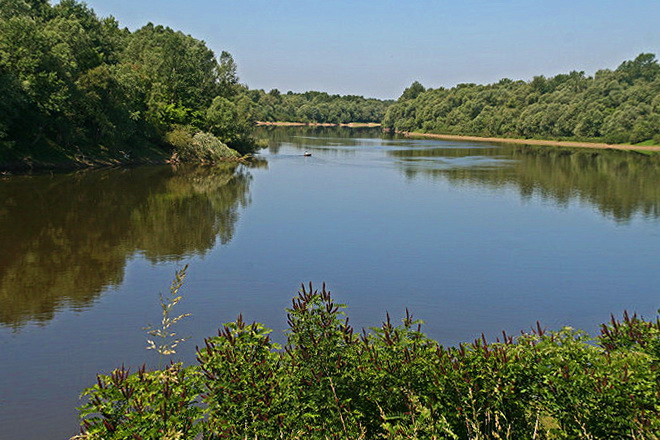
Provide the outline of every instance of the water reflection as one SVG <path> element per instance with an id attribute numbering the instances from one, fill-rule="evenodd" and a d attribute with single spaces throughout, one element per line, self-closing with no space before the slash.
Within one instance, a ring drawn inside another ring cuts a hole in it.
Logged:
<path id="1" fill-rule="evenodd" d="M 256 136 L 268 140 L 268 149 L 271 154 L 278 154 L 280 150 L 284 146 L 291 145 L 299 148 L 308 149 L 320 148 L 325 149 L 342 149 L 342 147 L 355 147 L 364 145 L 367 142 L 373 142 L 374 136 L 383 132 L 378 128 L 356 127 L 333 127 L 311 126 L 260 126 L 256 131 Z"/>
<path id="2" fill-rule="evenodd" d="M 401 149 L 387 153 L 399 160 L 400 165 L 408 177 L 428 176 L 445 179 L 455 183 L 469 183 L 497 188 L 514 185 L 523 198 L 538 196 L 563 207 L 573 200 L 593 205 L 604 215 L 620 222 L 627 222 L 636 214 L 651 218 L 660 218 L 660 187 L 654 183 L 660 178 L 660 158 L 643 156 L 639 154 L 615 151 L 575 150 L 558 148 L 523 146 L 511 146 L 478 149 L 463 148 Z"/>
<path id="3" fill-rule="evenodd" d="M 224 244 L 232 239 L 240 209 L 250 204 L 249 189 L 252 175 L 244 167 L 234 164 L 224 164 L 218 167 L 151 167 L 134 169 L 89 171 L 68 175 L 11 177 L 0 182 L 0 235 L 2 243 L 0 250 L 0 324 L 17 329 L 29 321 L 48 322 L 61 307 L 85 308 L 103 291 L 122 282 L 127 259 L 139 252 L 152 261 L 173 260 L 205 252 L 213 247 L 218 239 Z"/>
<path id="4" fill-rule="evenodd" d="M 419 138 L 406 138 L 385 134 L 380 129 L 333 127 L 266 127 L 261 134 L 270 136 L 269 152 L 276 155 L 283 146 L 321 152 L 326 156 L 353 157 L 355 161 L 367 159 L 370 164 L 379 163 L 374 153 L 383 155 L 400 168 L 408 179 L 423 177 L 446 180 L 455 184 L 467 184 L 490 187 L 495 189 L 513 186 L 517 188 L 522 198 L 539 197 L 559 206 L 566 206 L 572 201 L 590 204 L 605 216 L 621 223 L 630 221 L 636 215 L 652 218 L 660 218 L 660 186 L 654 183 L 660 181 L 660 157 L 613 150 L 592 150 L 466 142 L 457 142 Z"/>

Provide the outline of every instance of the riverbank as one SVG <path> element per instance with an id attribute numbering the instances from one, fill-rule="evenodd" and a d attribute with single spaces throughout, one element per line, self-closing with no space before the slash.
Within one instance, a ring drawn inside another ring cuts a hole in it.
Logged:
<path id="1" fill-rule="evenodd" d="M 73 158 L 66 160 L 34 160 L 31 158 L 20 160 L 9 161 L 0 163 L 0 174 L 23 173 L 50 171 L 73 171 L 85 169 L 116 167 L 126 167 L 144 165 L 159 165 L 167 163 L 169 156 L 158 156 L 120 159 L 118 158 L 107 159 L 91 158 Z"/>
<path id="2" fill-rule="evenodd" d="M 0 173 L 11 173 L 16 172 L 21 173 L 37 171 L 69 171 L 82 169 L 157 164 L 166 164 L 172 155 L 156 147 L 148 147 L 125 151 L 115 152 L 111 154 L 105 153 L 73 154 L 63 151 L 44 152 L 38 151 L 20 158 L 11 158 L 0 161 Z"/>
<path id="3" fill-rule="evenodd" d="M 451 135 L 415 132 L 396 132 L 407 137 L 422 137 L 447 140 L 466 141 L 497 143 L 518 144 L 544 146 L 601 149 L 612 149 L 628 151 L 655 152 L 660 152 L 660 146 L 644 146 L 621 144 L 615 144 L 569 141 L 562 141 L 529 139 L 507 138 L 486 137 Z"/>
<path id="4" fill-rule="evenodd" d="M 286 127 L 295 126 L 322 127 L 339 127 L 362 128 L 372 128 L 381 127 L 381 123 L 359 123 L 355 122 L 351 123 L 313 123 L 291 122 L 275 122 L 257 121 L 256 124 L 258 126 L 288 126 Z"/>
<path id="5" fill-rule="evenodd" d="M 73 171 L 87 169 L 117 167 L 131 167 L 143 165 L 154 165 L 177 164 L 185 162 L 194 162 L 208 164 L 216 161 L 221 162 L 245 162 L 251 160 L 251 154 L 241 155 L 235 151 L 233 155 L 223 155 L 218 158 L 198 157 L 181 157 L 176 147 L 161 147 L 154 145 L 127 147 L 123 150 L 110 150 L 103 148 L 73 152 L 60 147 L 50 149 L 40 148 L 23 155 L 10 155 L 0 156 L 0 174 L 23 173 L 55 171 Z"/>
<path id="6" fill-rule="evenodd" d="M 145 165 L 178 165 L 182 163 L 188 163 L 172 159 L 170 155 L 159 155 L 161 156 L 143 157 L 133 159 L 129 158 L 122 160 L 116 159 L 108 160 L 86 159 L 74 159 L 70 161 L 57 162 L 41 161 L 33 161 L 0 163 L 0 176 L 10 175 L 14 173 L 23 174 L 46 172 L 50 171 L 61 172 L 75 171 L 87 169 L 94 169 L 118 167 L 133 167 Z M 248 154 L 240 157 L 222 159 L 220 163 L 254 163 L 258 161 L 252 155 Z"/>

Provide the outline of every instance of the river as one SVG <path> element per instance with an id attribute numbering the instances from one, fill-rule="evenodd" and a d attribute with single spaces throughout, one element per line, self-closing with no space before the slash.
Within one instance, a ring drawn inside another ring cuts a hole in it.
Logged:
<path id="1" fill-rule="evenodd" d="M 580 152 L 551 148 L 385 137 L 376 129 L 274 128 L 259 131 L 271 144 L 253 164 L 194 167 L 157 166 L 82 171 L 77 173 L 0 176 L 0 435 L 3 440 L 61 440 L 77 433 L 78 393 L 95 382 L 95 374 L 120 366 L 159 365 L 157 356 L 146 349 L 145 325 L 159 322 L 159 293 L 166 293 L 176 270 L 190 264 L 179 311 L 192 314 L 175 328 L 179 336 L 190 336 L 173 358 L 194 363 L 194 347 L 239 313 L 274 329 L 275 340 L 284 341 L 285 310 L 302 282 L 326 283 L 358 328 L 378 325 L 388 311 L 398 321 L 407 309 L 425 322 L 424 331 L 443 344 L 452 345 L 484 335 L 492 340 L 504 330 L 512 335 L 537 324 L 553 330 L 568 325 L 595 334 L 600 323 L 627 310 L 653 319 L 660 304 L 660 159 L 622 152 Z"/>

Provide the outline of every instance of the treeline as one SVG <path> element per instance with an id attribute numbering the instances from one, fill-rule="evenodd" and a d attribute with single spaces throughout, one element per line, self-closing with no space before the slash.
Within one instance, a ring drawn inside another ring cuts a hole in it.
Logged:
<path id="1" fill-rule="evenodd" d="M 258 121 L 274 122 L 331 123 L 335 124 L 356 122 L 361 123 L 377 123 L 381 122 L 388 107 L 393 101 L 382 100 L 352 95 L 330 95 L 324 92 L 312 91 L 301 93 L 288 92 L 284 95 L 276 88 L 267 93 L 262 90 L 251 90 L 246 93 L 254 105 L 254 116 Z"/>
<path id="2" fill-rule="evenodd" d="M 173 363 L 162 370 L 148 371 L 145 366 L 132 373 L 122 366 L 108 375 L 99 376 L 96 384 L 84 392 L 88 402 L 82 407 L 82 432 L 77 440 L 180 439 L 387 439 L 656 439 L 660 433 L 659 394 L 660 322 L 623 314 L 625 318 L 602 325 L 600 337 L 594 338 L 568 327 L 556 332 L 545 331 L 539 324 L 533 332 L 511 337 L 504 333 L 498 342 L 487 342 L 484 338 L 456 347 L 444 347 L 421 332 L 421 323 L 408 314 L 398 326 L 388 317 L 381 327 L 359 333 L 353 330 L 341 308 L 325 289 L 316 292 L 311 288 L 303 288 L 287 313 L 287 340 L 284 350 L 270 339 L 270 331 L 257 323 L 249 325 L 241 317 L 223 327 L 216 336 L 208 337 L 197 351 L 197 363 L 188 367 Z M 178 273 L 164 305 L 163 331 L 153 330 L 149 334 L 164 336 L 148 344 L 164 356 L 172 355 L 178 342 L 170 325 L 183 317 L 170 316 L 171 306 L 182 300 L 179 292 L 186 269 Z"/>
<path id="3" fill-rule="evenodd" d="M 660 67 L 654 54 L 641 54 L 632 61 L 625 61 L 615 70 L 600 70 L 592 77 L 576 71 L 551 77 L 537 76 L 528 82 L 505 79 L 491 85 L 460 84 L 452 88 L 425 89 L 419 82 L 414 82 L 388 110 L 383 123 L 387 128 L 407 132 L 424 132 L 444 134 L 555 139 L 573 139 L 619 143 L 635 143 L 646 142 L 660 144 Z"/>
<path id="4" fill-rule="evenodd" d="M 194 156 L 203 160 L 212 160 L 220 156 L 237 155 L 225 145 L 244 151 L 250 148 L 252 122 L 236 72 L 236 64 L 229 53 L 223 51 L 219 58 L 202 41 L 166 27 L 149 24 L 133 32 L 119 26 L 114 17 L 100 18 L 86 5 L 75 0 L 62 0 L 53 6 L 46 0 L 0 0 L 0 150 L 0 162 L 40 160 L 58 161 L 86 157 L 114 159 L 124 159 L 143 151 L 147 147 L 189 147 L 179 152 L 179 157 Z"/>

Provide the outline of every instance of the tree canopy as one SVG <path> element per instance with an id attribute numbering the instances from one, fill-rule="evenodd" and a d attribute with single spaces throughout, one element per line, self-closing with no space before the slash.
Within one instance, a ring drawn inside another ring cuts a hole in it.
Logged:
<path id="1" fill-rule="evenodd" d="M 53 6 L 44 0 L 0 0 L 0 90 L 4 99 L 0 103 L 0 162 L 41 160 L 62 161 L 80 156 L 116 158 L 147 145 L 169 148 L 167 133 L 184 128 L 191 136 L 198 132 L 211 131 L 230 146 L 245 149 L 252 124 L 245 107 L 238 104 L 240 87 L 232 55 L 223 51 L 219 58 L 200 40 L 170 28 L 150 23 L 133 32 L 121 27 L 113 17 L 100 18 L 86 5 L 75 0 L 63 0 Z M 212 105 L 217 99 L 228 100 L 235 110 L 228 113 L 213 112 Z M 227 114 L 228 120 L 218 120 Z M 208 119 L 209 111 L 215 115 Z"/>
<path id="2" fill-rule="evenodd" d="M 654 54 L 641 54 L 633 60 L 623 62 L 616 70 L 599 70 L 591 77 L 576 71 L 551 77 L 535 76 L 530 82 L 505 79 L 490 85 L 461 84 L 449 89 L 442 88 L 425 90 L 420 83 L 414 82 L 388 110 L 384 120 L 384 126 L 400 131 L 413 131 L 464 135 L 558 139 L 569 138 L 606 141 L 616 143 L 636 143 L 650 140 L 660 144 L 660 66 Z"/>

